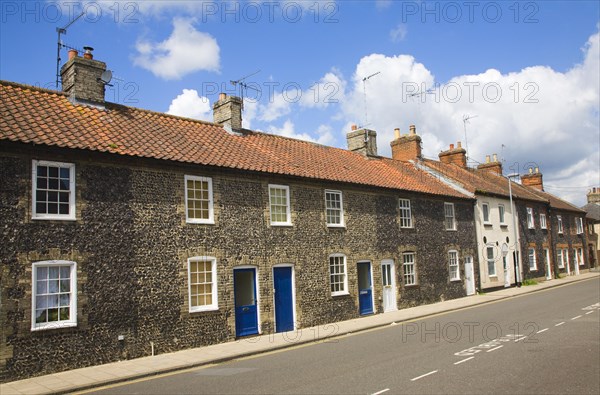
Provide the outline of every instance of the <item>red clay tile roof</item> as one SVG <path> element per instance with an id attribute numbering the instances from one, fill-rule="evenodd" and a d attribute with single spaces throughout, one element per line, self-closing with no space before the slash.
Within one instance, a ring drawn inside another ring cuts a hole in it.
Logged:
<path id="1" fill-rule="evenodd" d="M 188 163 L 364 185 L 461 198 L 469 198 L 449 187 L 432 176 L 415 168 L 414 164 L 396 161 L 386 158 L 366 158 L 359 154 L 345 150 L 253 131 L 245 131 L 243 136 L 229 134 L 219 125 L 105 102 L 105 109 L 91 106 L 72 104 L 64 93 L 46 90 L 0 80 L 0 140 L 88 150 L 128 156 L 151 158 Z"/>
<path id="2" fill-rule="evenodd" d="M 489 194 L 509 198 L 509 188 L 507 178 L 487 170 L 477 170 L 469 168 L 466 169 L 453 164 L 449 164 L 428 159 L 424 159 L 423 164 L 439 172 L 445 176 L 457 182 L 470 192 L 476 194 Z M 518 199 L 547 203 L 548 199 L 539 196 L 528 188 L 523 186 L 519 183 L 513 182 L 511 186 L 513 198 Z"/>

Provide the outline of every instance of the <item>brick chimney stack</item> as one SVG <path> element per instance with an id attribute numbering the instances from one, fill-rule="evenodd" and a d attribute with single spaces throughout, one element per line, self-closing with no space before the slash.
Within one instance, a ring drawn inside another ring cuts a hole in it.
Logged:
<path id="1" fill-rule="evenodd" d="M 462 146 L 459 140 L 455 149 L 454 144 L 450 144 L 449 150 L 443 151 L 438 155 L 441 162 L 449 164 L 453 164 L 463 168 L 467 168 L 466 154 L 466 150 Z"/>
<path id="2" fill-rule="evenodd" d="M 486 162 L 477 166 L 478 171 L 479 170 L 485 170 L 490 171 L 497 174 L 502 175 L 502 163 L 498 161 L 497 154 L 493 154 L 493 160 L 490 160 L 490 155 L 486 155 Z"/>
<path id="3" fill-rule="evenodd" d="M 524 174 L 526 175 L 521 176 L 521 181 L 522 185 L 529 186 L 539 190 L 543 191 L 543 182 L 542 175 L 539 171 L 539 167 L 535 167 L 535 171 L 533 168 L 529 168 L 529 174 Z"/>
<path id="4" fill-rule="evenodd" d="M 422 157 L 421 150 L 421 137 L 417 134 L 415 125 L 410 125 L 409 130 L 409 134 L 405 135 L 401 135 L 398 128 L 395 129 L 395 139 L 390 143 L 392 151 L 392 157 L 394 160 L 405 161 L 420 159 Z"/>
<path id="5" fill-rule="evenodd" d="M 347 133 L 347 140 L 348 150 L 359 153 L 367 157 L 372 156 L 378 156 L 377 150 L 376 135 L 377 137 L 376 131 L 364 128 L 359 129 L 356 125 L 352 125 L 351 132 Z"/>
<path id="6" fill-rule="evenodd" d="M 235 96 L 229 96 L 225 93 L 220 93 L 218 101 L 213 104 L 213 115 L 214 123 L 222 125 L 228 125 L 233 130 L 238 130 L 242 128 L 242 99 Z"/>
<path id="7" fill-rule="evenodd" d="M 105 99 L 105 84 L 99 79 L 106 70 L 106 63 L 93 59 L 93 48 L 89 47 L 84 47 L 85 51 L 83 57 L 78 56 L 76 51 L 69 51 L 69 60 L 61 67 L 62 90 L 80 100 L 88 101 L 98 103 L 103 103 Z"/>
<path id="8" fill-rule="evenodd" d="M 596 188 L 596 186 L 589 191 L 587 195 L 587 199 L 588 203 L 593 203 L 600 204 L 600 187 Z"/>

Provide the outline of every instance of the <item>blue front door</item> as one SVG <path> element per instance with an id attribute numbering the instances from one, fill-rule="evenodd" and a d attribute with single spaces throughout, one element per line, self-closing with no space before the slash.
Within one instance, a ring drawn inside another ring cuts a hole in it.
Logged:
<path id="1" fill-rule="evenodd" d="M 246 269 L 234 269 L 234 286 L 235 310 L 236 336 L 240 337 L 249 335 L 258 334 L 257 300 L 256 299 L 256 271 L 253 267 Z"/>
<path id="2" fill-rule="evenodd" d="M 275 326 L 276 332 L 282 332 L 294 330 L 293 303 L 292 280 L 292 267 L 277 267 L 273 269 L 274 294 L 275 304 Z"/>
<path id="3" fill-rule="evenodd" d="M 371 277 L 371 266 L 370 262 L 359 262 L 357 265 L 357 270 L 359 290 L 359 313 L 362 315 L 373 314 L 372 284 Z"/>

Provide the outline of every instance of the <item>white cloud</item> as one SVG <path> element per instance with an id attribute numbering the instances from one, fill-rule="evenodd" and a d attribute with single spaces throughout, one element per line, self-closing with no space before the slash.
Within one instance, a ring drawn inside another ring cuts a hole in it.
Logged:
<path id="1" fill-rule="evenodd" d="M 210 103 L 208 98 L 199 96 L 197 91 L 192 89 L 183 89 L 182 93 L 172 100 L 167 113 L 173 115 L 196 119 L 201 120 L 212 121 L 212 112 Z"/>
<path id="2" fill-rule="evenodd" d="M 299 102 L 301 106 L 309 108 L 325 108 L 333 104 L 337 104 L 343 101 L 345 95 L 346 83 L 338 69 L 333 69 L 324 75 L 318 82 L 314 84 L 308 89 L 302 92 L 301 98 Z"/>
<path id="3" fill-rule="evenodd" d="M 393 42 L 396 42 L 403 41 L 406 37 L 408 33 L 407 25 L 402 23 L 401 22 L 398 26 L 390 31 L 390 37 Z"/>
<path id="4" fill-rule="evenodd" d="M 275 120 L 290 113 L 291 111 L 291 106 L 292 102 L 290 101 L 288 96 L 283 93 L 278 93 L 269 98 L 269 101 L 267 105 L 259 105 L 259 113 L 258 118 L 263 121 L 270 122 Z M 297 96 L 294 94 L 290 97 L 294 98 Z"/>
<path id="5" fill-rule="evenodd" d="M 144 40 L 139 40 L 136 45 L 138 53 L 134 58 L 134 64 L 151 71 L 154 75 L 167 80 L 179 79 L 188 74 L 202 70 L 218 72 L 220 67 L 220 49 L 216 40 L 211 35 L 197 30 L 193 27 L 194 19 L 174 18 L 173 23 L 174 28 L 170 37 L 161 42 L 155 43 Z"/>
<path id="6" fill-rule="evenodd" d="M 330 127 L 326 125 L 320 125 L 315 133 L 317 136 L 316 138 L 306 133 L 296 133 L 294 125 L 292 121 L 288 119 L 284 123 L 282 127 L 277 127 L 272 125 L 268 127 L 268 132 L 274 134 L 286 137 L 302 140 L 319 143 L 325 145 L 331 144 L 334 140 Z"/>
<path id="7" fill-rule="evenodd" d="M 425 156 L 434 158 L 451 143 L 462 141 L 465 147 L 465 136 L 462 119 L 465 114 L 476 116 L 467 125 L 469 158 L 482 162 L 487 154 L 497 153 L 506 160 L 505 169 L 517 167 L 522 174 L 526 171 L 526 163 L 533 162 L 538 164 L 548 186 L 578 186 L 579 198 L 571 201 L 582 203 L 586 188 L 599 182 L 600 131 L 598 109 L 600 105 L 600 34 L 592 34 L 583 50 L 583 61 L 564 73 L 545 66 L 534 66 L 506 74 L 493 69 L 478 74 L 457 76 L 437 88 L 434 75 L 427 67 L 408 55 L 388 56 L 373 54 L 362 58 L 356 67 L 352 83 L 342 107 L 346 119 L 358 124 L 364 124 L 365 112 L 362 77 L 378 72 L 380 74 L 368 80 L 366 87 L 369 128 L 378 131 L 378 146 L 381 154 L 391 155 L 389 144 L 396 126 L 405 134 L 410 124 L 416 124 L 418 132 L 423 139 L 423 151 Z M 410 92 L 422 92 L 434 87 L 431 94 L 408 96 Z M 574 197 L 576 193 L 568 194 L 557 189 L 552 192 L 565 197 Z"/>

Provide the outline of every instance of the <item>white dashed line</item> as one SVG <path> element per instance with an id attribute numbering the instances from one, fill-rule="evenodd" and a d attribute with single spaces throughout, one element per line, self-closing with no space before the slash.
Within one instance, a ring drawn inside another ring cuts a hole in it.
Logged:
<path id="1" fill-rule="evenodd" d="M 474 356 L 470 357 L 469 357 L 460 361 L 455 362 L 454 365 L 457 365 L 463 363 L 472 359 L 474 359 Z"/>
<path id="2" fill-rule="evenodd" d="M 496 350 L 503 347 L 503 345 L 499 345 L 501 346 L 498 346 L 489 350 L 485 351 L 487 352 L 488 352 L 488 353 Z"/>
<path id="3" fill-rule="evenodd" d="M 527 336 L 522 336 L 524 337 L 520 337 L 520 338 L 515 340 L 514 342 L 518 342 L 527 338 Z"/>
<path id="4" fill-rule="evenodd" d="M 435 371 L 432 371 L 417 377 L 411 379 L 411 381 L 415 381 L 430 375 L 434 374 L 438 372 L 438 370 L 433 370 Z"/>
<path id="5" fill-rule="evenodd" d="M 386 392 L 390 390 L 389 388 L 382 390 L 374 393 L 370 395 L 378 395 Z"/>
<path id="6" fill-rule="evenodd" d="M 545 329 L 540 330 L 536 332 L 537 334 L 542 333 L 549 330 L 549 328 L 545 328 Z"/>
<path id="7" fill-rule="evenodd" d="M 584 314 L 587 314 L 585 315 L 591 314 L 595 311 L 590 311 Z"/>
<path id="8" fill-rule="evenodd" d="M 557 324 L 555 324 L 555 327 L 561 326 L 561 325 L 565 324 L 564 320 L 563 322 L 561 322 Z"/>
<path id="9" fill-rule="evenodd" d="M 581 317 L 581 315 L 577 315 L 579 316 L 576 316 L 572 318 L 571 319 L 571 320 L 575 320 Z"/>

